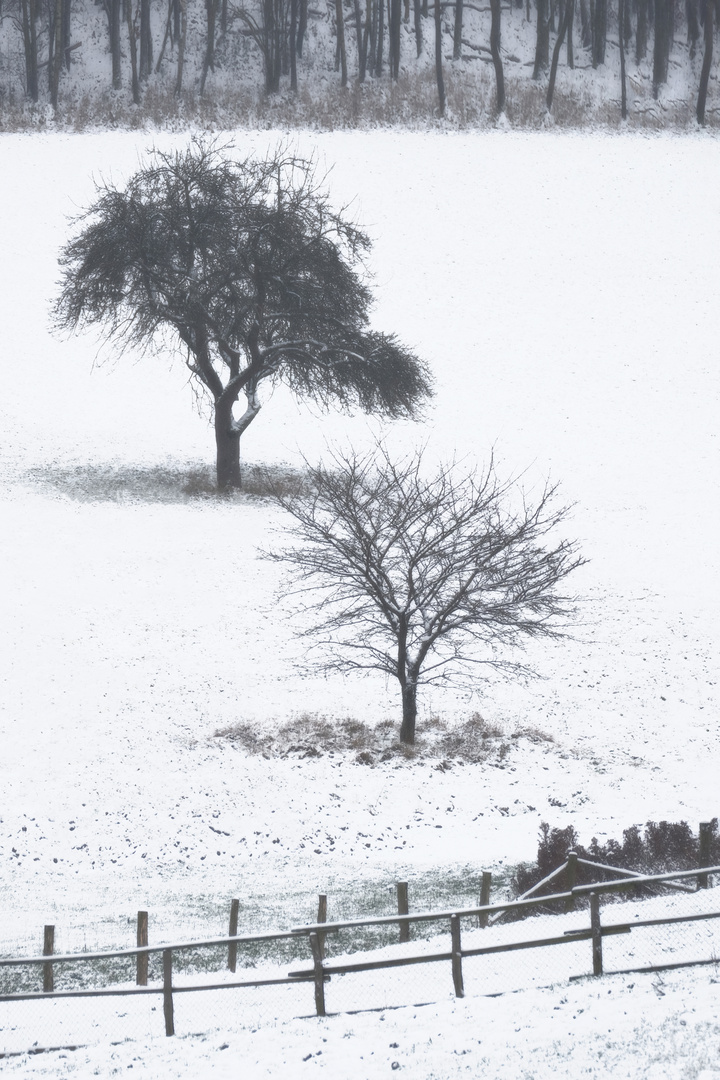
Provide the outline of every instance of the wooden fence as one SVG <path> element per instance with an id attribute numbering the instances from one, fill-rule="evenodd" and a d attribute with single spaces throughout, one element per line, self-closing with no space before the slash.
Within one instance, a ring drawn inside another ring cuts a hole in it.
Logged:
<path id="1" fill-rule="evenodd" d="M 720 865 L 698 869 L 653 875 L 634 874 L 614 881 L 577 886 L 563 892 L 462 909 L 411 913 L 408 909 L 406 883 L 398 891 L 398 914 L 326 923 L 326 897 L 320 897 L 319 922 L 282 932 L 251 935 L 230 934 L 219 938 L 173 944 L 147 945 L 147 913 L 138 913 L 138 944 L 135 948 L 91 953 L 54 954 L 52 928 L 46 927 L 43 956 L 0 959 L 0 968 L 41 966 L 43 973 L 43 991 L 0 994 L 0 1003 L 33 1000 L 91 998 L 153 994 L 162 996 L 166 1035 L 174 1035 L 174 994 L 307 983 L 313 984 L 315 1013 L 326 1016 L 325 987 L 331 976 L 424 964 L 449 963 L 454 991 L 457 997 L 464 997 L 463 960 L 472 957 L 568 944 L 588 940 L 591 944 L 591 967 L 594 976 L 603 974 L 603 939 L 609 935 L 628 934 L 639 927 L 658 926 L 720 918 L 720 912 L 678 915 L 616 923 L 601 922 L 600 896 L 655 885 L 688 886 L 694 878 L 698 888 L 708 887 L 709 875 L 720 874 Z M 244 946 L 306 938 L 313 966 L 289 972 L 287 976 L 180 986 L 173 984 L 173 955 L 185 950 L 202 950 L 224 945 L 228 951 L 227 966 L 232 973 L 236 970 L 238 948 Z M 397 924 L 401 941 L 409 941 L 411 925 L 431 922 L 450 924 L 450 951 L 354 962 L 332 962 L 325 959 L 325 939 L 344 930 Z M 509 913 L 519 913 L 560 901 L 567 910 L 582 898 L 589 898 L 590 926 L 558 935 L 463 949 L 461 922 L 472 918 L 474 926 L 483 927 Z M 91 964 L 98 961 L 135 956 L 137 969 L 136 987 L 54 990 L 53 969 L 56 964 Z M 624 969 L 621 973 L 652 971 L 719 962 L 716 957 Z M 158 985 L 147 986 L 149 955 L 162 954 L 162 979 Z M 237 929 L 238 904 L 232 901 L 230 927 Z M 482 900 L 489 897 L 489 875 L 483 875 Z M 550 878 L 568 867 L 564 863 Z"/>

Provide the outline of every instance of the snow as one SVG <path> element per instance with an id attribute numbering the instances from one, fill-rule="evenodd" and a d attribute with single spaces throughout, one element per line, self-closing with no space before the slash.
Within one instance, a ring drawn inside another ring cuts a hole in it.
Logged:
<path id="1" fill-rule="evenodd" d="M 703 195 L 718 173 L 718 146 L 711 138 L 400 134 L 293 135 L 300 149 L 318 154 L 338 203 L 349 203 L 375 240 L 376 322 L 418 350 L 436 374 L 437 396 L 424 424 L 384 427 L 363 417 L 323 416 L 276 391 L 243 440 L 250 461 L 290 462 L 322 455 L 327 440 L 364 447 L 383 432 L 398 451 L 427 439 L 429 454 L 486 459 L 493 446 L 500 473 L 521 473 L 527 486 L 555 478 L 575 508 L 570 526 L 590 560 L 574 584 L 587 597 L 575 640 L 528 650 L 544 678 L 525 687 L 489 679 L 474 694 L 435 690 L 421 695 L 421 723 L 438 714 L 450 725 L 478 711 L 505 730 L 509 750 L 488 763 L 437 769 L 432 759 L 358 765 L 353 755 L 253 758 L 213 733 L 240 721 L 268 730 L 303 713 L 377 721 L 398 717 L 398 692 L 381 678 L 312 677 L 303 670 L 303 646 L 274 600 L 282 570 L 256 556 L 281 524 L 279 512 L 250 497 L 227 501 L 182 496 L 183 474 L 212 460 L 212 434 L 175 358 L 146 356 L 96 362 L 96 342 L 86 337 L 58 342 L 48 333 L 48 310 L 68 218 L 92 198 L 92 175 L 122 182 L 152 142 L 168 148 L 183 138 L 124 134 L 1 136 L 0 206 L 3 397 L 0 403 L 0 554 L 3 570 L 0 852 L 3 954 L 36 953 L 43 923 L 56 923 L 59 949 L 129 946 L 137 909 L 150 910 L 151 941 L 202 937 L 225 930 L 230 896 L 243 898 L 242 927 L 283 928 L 312 920 L 318 891 L 329 894 L 329 916 L 392 908 L 392 882 L 409 879 L 412 907 L 474 902 L 483 868 L 501 878 L 516 861 L 533 859 L 540 820 L 603 839 L 648 820 L 710 820 L 717 806 L 718 504 L 718 309 L 712 298 L 720 209 Z M 381 1014 L 276 1023 L 204 1038 L 130 1043 L 4 1062 L 8 1075 L 110 1075 L 132 1064 L 150 1076 L 230 1075 L 242 1060 L 250 1076 L 325 1069 L 346 1076 L 385 1075 L 394 1059 L 423 1077 L 577 1075 L 715 1077 L 718 991 L 708 970 L 664 976 L 661 998 L 648 977 L 625 977 Z M 237 133 L 242 152 L 272 145 L 279 133 Z M 126 495 L 106 494 L 111 471 L 129 484 Z"/>

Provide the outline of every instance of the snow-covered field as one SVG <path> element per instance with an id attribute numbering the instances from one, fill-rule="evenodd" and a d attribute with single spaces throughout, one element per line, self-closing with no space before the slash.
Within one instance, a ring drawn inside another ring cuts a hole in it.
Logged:
<path id="1" fill-rule="evenodd" d="M 246 925 L 290 926 L 311 919 L 318 891 L 329 893 L 329 915 L 362 913 L 365 895 L 403 877 L 425 897 L 446 878 L 463 901 L 476 894 L 481 869 L 500 870 L 535 855 L 538 822 L 575 826 L 584 842 L 653 819 L 704 821 L 718 814 L 718 427 L 720 314 L 713 293 L 720 238 L 720 212 L 712 195 L 720 170 L 720 149 L 713 139 L 376 134 L 297 136 L 329 168 L 337 202 L 350 202 L 373 236 L 377 326 L 394 331 L 427 359 L 437 378 L 437 398 L 424 425 L 398 425 L 386 434 L 397 449 L 427 439 L 430 453 L 485 458 L 493 446 L 501 473 L 527 471 L 526 484 L 560 479 L 588 562 L 574 584 L 587 598 L 576 640 L 530 652 L 545 679 L 526 686 L 480 683 L 475 695 L 434 691 L 423 698 L 424 717 L 439 715 L 451 724 L 477 710 L 508 732 L 540 730 L 554 741 L 513 738 L 503 761 L 438 770 L 431 761 L 358 765 L 352 756 L 249 758 L 214 732 L 240 720 L 268 728 L 305 712 L 377 721 L 397 715 L 397 692 L 379 677 L 356 681 L 303 675 L 301 647 L 274 601 L 280 570 L 255 554 L 280 522 L 276 512 L 252 499 L 222 502 L 160 491 L 159 469 L 175 477 L 213 458 L 207 416 L 197 413 L 178 358 L 129 357 L 94 368 L 95 344 L 87 338 L 56 342 L 48 334 L 48 310 L 68 218 L 92 198 L 92 174 L 120 180 L 134 169 L 148 138 L 128 135 L 2 137 L 0 183 L 2 352 L 0 564 L 2 568 L 1 950 L 36 952 L 43 922 L 56 923 L 58 948 L 130 945 L 137 908 L 150 910 L 152 940 L 205 936 L 223 928 L 230 896 L 243 897 Z M 328 1037 L 336 1051 L 302 1065 L 341 1073 L 340 1049 L 349 1047 L 345 1075 L 384 1075 L 390 1064 L 357 1064 L 368 1047 L 387 1055 L 401 1025 L 418 1076 L 461 1076 L 467 1059 L 450 1057 L 483 1029 L 467 1074 L 541 1076 L 552 1061 L 570 1077 L 609 1054 L 605 1076 L 701 1076 L 710 1035 L 717 1041 L 716 985 L 704 972 L 670 978 L 662 1001 L 648 980 L 560 991 L 588 1015 L 576 1024 L 548 1023 L 560 1001 L 537 990 L 507 998 L 435 1006 L 418 1014 L 387 1014 L 382 1035 L 377 1015 L 235 1033 L 227 1059 L 214 1052 L 224 1039 L 82 1052 L 79 1057 L 9 1064 L 8 1069 L 107 1075 L 144 1062 L 147 1076 L 223 1075 L 257 1058 L 257 1075 L 294 1075 L 294 1064 Z M 381 429 L 363 417 L 321 416 L 276 392 L 244 439 L 248 461 L 293 462 L 322 453 L 327 438 L 365 446 Z M 238 133 L 239 149 L 264 148 L 278 136 Z M 125 497 L 109 492 L 110 472 L 129 484 Z M 527 1033 L 511 1049 L 512 1023 Z M 435 1028 L 446 1033 L 440 1048 L 428 1041 Z M 516 1057 L 522 1045 L 538 1067 Z"/>

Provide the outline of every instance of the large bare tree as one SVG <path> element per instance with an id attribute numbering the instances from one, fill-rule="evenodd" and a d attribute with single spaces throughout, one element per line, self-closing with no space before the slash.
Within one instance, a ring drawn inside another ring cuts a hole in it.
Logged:
<path id="1" fill-rule="evenodd" d="M 322 648 L 322 666 L 344 670 L 377 670 L 398 680 L 402 697 L 401 742 L 414 743 L 419 685 L 469 674 L 475 680 L 484 666 L 518 672 L 529 670 L 511 655 L 525 638 L 559 636 L 573 609 L 573 599 L 562 591 L 566 577 L 584 562 L 573 544 L 557 536 L 568 510 L 557 503 L 556 487 L 548 487 L 533 501 L 528 501 L 515 483 L 500 483 L 492 464 L 481 472 L 451 465 L 428 471 L 420 450 L 395 463 L 382 443 L 372 453 L 335 453 L 329 464 L 309 468 L 306 487 L 290 495 L 277 488 L 276 499 L 293 518 L 291 547 L 266 553 L 272 559 L 289 563 L 293 572 L 287 590 L 298 594 L 304 607 L 313 608 L 318 618 L 309 630 Z"/>
<path id="2" fill-rule="evenodd" d="M 122 190 L 110 185 L 99 188 L 97 201 L 79 221 L 81 227 L 60 256 L 65 273 L 55 311 L 57 327 L 71 330 L 89 323 L 102 325 L 105 339 L 122 347 L 175 349 L 213 405 L 217 455 L 217 481 L 221 489 L 241 486 L 239 439 L 261 409 L 260 384 L 282 382 L 297 395 L 324 406 L 357 407 L 376 415 L 412 417 L 431 392 L 428 372 L 419 359 L 392 336 L 369 329 L 370 294 L 361 259 L 369 247 L 369 238 L 340 212 L 334 211 L 311 163 L 281 149 L 263 159 L 237 160 L 211 143 L 195 139 L 187 149 L 170 155 L 156 152 Z M 247 404 L 241 415 L 235 417 L 234 408 L 242 394 Z"/>

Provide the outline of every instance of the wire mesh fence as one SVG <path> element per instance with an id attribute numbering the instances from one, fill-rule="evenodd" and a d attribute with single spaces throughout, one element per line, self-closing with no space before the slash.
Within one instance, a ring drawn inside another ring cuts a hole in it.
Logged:
<path id="1" fill-rule="evenodd" d="M 661 883 L 599 883 L 592 896 L 585 885 L 563 894 L 470 910 L 398 914 L 304 926 L 292 931 L 132 949 L 102 954 L 0 959 L 0 1053 L 22 1052 L 34 1047 L 74 1046 L 104 1040 L 146 1039 L 174 1033 L 186 1035 L 280 1023 L 291 1018 L 328 1013 L 376 1010 L 555 984 L 588 975 L 720 961 L 720 899 L 714 887 L 694 890 L 694 882 L 675 882 L 674 894 L 637 900 L 637 893 Z M 632 890 L 632 901 L 618 894 L 619 887 Z M 548 915 L 548 905 L 565 910 Z M 529 915 L 521 921 L 511 918 L 521 912 Z"/>

